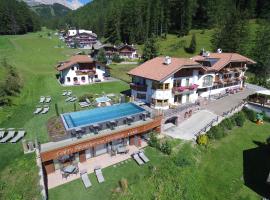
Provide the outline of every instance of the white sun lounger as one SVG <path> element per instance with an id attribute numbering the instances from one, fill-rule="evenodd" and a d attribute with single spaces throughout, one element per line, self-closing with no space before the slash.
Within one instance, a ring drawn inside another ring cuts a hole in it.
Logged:
<path id="1" fill-rule="evenodd" d="M 74 97 L 69 97 L 64 101 L 68 102 Z"/>
<path id="2" fill-rule="evenodd" d="M 37 107 L 35 111 L 34 110 L 33 114 L 39 114 L 42 110 L 44 108 L 40 107 Z"/>
<path id="3" fill-rule="evenodd" d="M 1 128 L 0 131 L 0 138 L 3 138 L 5 133 L 5 129 Z"/>
<path id="4" fill-rule="evenodd" d="M 68 101 L 73 102 L 75 102 L 77 99 L 77 97 L 73 97 Z"/>
<path id="5" fill-rule="evenodd" d="M 10 139 L 14 137 L 15 133 L 16 132 L 14 128 L 10 128 L 9 130 L 8 128 L 8 133 L 5 137 L 0 140 L 0 143 L 5 143 Z"/>
<path id="6" fill-rule="evenodd" d="M 19 130 L 16 136 L 9 141 L 12 143 L 17 143 L 19 140 L 25 136 L 25 130 Z"/>
<path id="7" fill-rule="evenodd" d="M 67 95 L 67 91 L 65 89 L 62 94 L 62 96 L 66 96 Z"/>
<path id="8" fill-rule="evenodd" d="M 91 105 L 86 102 L 79 102 L 79 106 L 80 104 L 81 108 L 88 107 Z"/>
<path id="9" fill-rule="evenodd" d="M 45 114 L 48 113 L 49 109 L 50 109 L 49 106 L 45 106 L 47 107 L 44 107 L 41 113 L 41 114 Z"/>
<path id="10" fill-rule="evenodd" d="M 141 159 L 146 163 L 149 162 L 148 156 L 147 158 L 146 155 L 143 153 L 145 152 L 139 152 L 139 154 L 138 154 Z"/>
<path id="11" fill-rule="evenodd" d="M 72 91 L 68 91 L 66 95 L 70 96 L 72 93 Z"/>
<path id="12" fill-rule="evenodd" d="M 95 171 L 95 173 L 99 183 L 101 183 L 105 181 L 105 180 L 102 173 L 101 168 L 96 168 Z"/>
<path id="13" fill-rule="evenodd" d="M 140 165 L 144 164 L 143 159 L 142 161 L 138 154 L 134 154 L 133 157 L 135 161 L 136 161 L 138 165 Z"/>
<path id="14" fill-rule="evenodd" d="M 92 186 L 92 185 L 89 178 L 87 174 L 87 171 L 86 170 L 82 170 L 80 173 L 81 178 L 86 189 L 87 188 L 88 188 Z"/>
<path id="15" fill-rule="evenodd" d="M 45 98 L 46 97 L 42 96 L 40 98 L 40 103 L 44 103 L 45 102 Z"/>
<path id="16" fill-rule="evenodd" d="M 51 97 L 49 96 L 47 97 L 46 98 L 45 102 L 48 103 L 52 102 L 51 101 Z"/>

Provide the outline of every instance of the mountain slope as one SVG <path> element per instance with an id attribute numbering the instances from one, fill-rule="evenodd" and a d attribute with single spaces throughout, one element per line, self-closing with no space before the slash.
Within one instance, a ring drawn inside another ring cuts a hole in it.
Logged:
<path id="1" fill-rule="evenodd" d="M 71 11 L 71 9 L 60 4 L 56 3 L 52 5 L 48 5 L 42 4 L 33 6 L 32 9 L 42 18 L 40 19 L 46 20 L 51 19 L 57 17 L 62 17 L 66 15 Z"/>
<path id="2" fill-rule="evenodd" d="M 24 1 L 30 6 L 36 6 L 42 4 L 47 5 L 51 5 L 56 4 L 54 3 L 60 4 L 73 10 L 75 10 L 84 5 L 78 0 L 22 0 Z"/>

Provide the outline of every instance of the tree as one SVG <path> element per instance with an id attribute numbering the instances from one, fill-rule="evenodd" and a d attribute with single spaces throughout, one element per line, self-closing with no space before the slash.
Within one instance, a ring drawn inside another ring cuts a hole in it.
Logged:
<path id="1" fill-rule="evenodd" d="M 101 48 L 98 53 L 97 56 L 97 61 L 99 61 L 101 63 L 106 64 L 107 63 L 107 59 L 105 54 L 105 50 L 102 48 Z"/>
<path id="2" fill-rule="evenodd" d="M 270 27 L 270 23 L 264 20 L 263 20 L 260 27 L 257 32 L 256 35 L 255 44 L 253 48 L 252 49 L 251 56 L 257 63 L 256 65 L 252 65 L 249 70 L 255 74 L 256 74 L 255 79 L 256 83 L 260 85 L 268 87 L 267 86 L 267 80 L 269 79 L 270 75 Z"/>
<path id="3" fill-rule="evenodd" d="M 194 34 L 192 34 L 192 37 L 189 47 L 185 48 L 185 51 L 188 53 L 193 53 L 191 54 L 195 53 L 196 49 L 196 35 Z"/>
<path id="4" fill-rule="evenodd" d="M 150 60 L 151 59 L 157 56 L 158 56 L 158 46 L 157 46 L 155 38 L 153 36 L 147 40 L 144 46 L 143 53 L 142 58 L 143 56 L 144 61 Z"/>
<path id="5" fill-rule="evenodd" d="M 211 44 L 212 42 L 212 47 L 213 51 L 215 51 L 219 48 L 220 48 L 225 52 L 238 52 L 242 54 L 247 54 L 247 46 L 249 37 L 248 24 L 247 20 L 245 15 L 239 12 L 238 10 L 234 9 L 235 10 L 231 11 L 225 19 L 216 29 L 212 37 Z"/>
<path id="6" fill-rule="evenodd" d="M 172 147 L 170 143 L 167 141 L 166 141 L 162 143 L 160 147 L 161 152 L 166 153 L 164 154 L 170 155 L 172 151 Z"/>

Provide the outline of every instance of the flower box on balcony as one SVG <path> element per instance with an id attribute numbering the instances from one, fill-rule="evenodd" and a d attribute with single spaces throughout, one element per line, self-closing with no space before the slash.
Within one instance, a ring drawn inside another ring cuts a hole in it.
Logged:
<path id="1" fill-rule="evenodd" d="M 177 91 L 180 92 L 182 92 L 187 89 L 186 88 L 185 86 L 179 86 L 181 87 L 177 87 Z"/>
<path id="2" fill-rule="evenodd" d="M 189 86 L 189 90 L 193 90 L 197 89 L 199 85 L 195 84 L 193 84 Z"/>

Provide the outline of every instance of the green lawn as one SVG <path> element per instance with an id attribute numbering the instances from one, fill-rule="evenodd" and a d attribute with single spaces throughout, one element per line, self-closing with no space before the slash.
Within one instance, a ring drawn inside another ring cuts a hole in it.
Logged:
<path id="1" fill-rule="evenodd" d="M 119 79 L 124 81 L 128 83 L 131 82 L 131 77 L 126 73 L 128 72 L 132 69 L 136 67 L 137 66 L 139 65 L 129 64 L 112 64 L 110 65 L 111 71 L 111 76 L 112 76 Z"/>
<path id="2" fill-rule="evenodd" d="M 89 198 L 94 200 L 103 199 L 154 199 L 154 197 L 160 197 L 157 199 L 184 199 L 195 200 L 200 199 L 204 200 L 215 199 L 221 200 L 234 199 L 247 199 L 251 200 L 259 199 L 259 195 L 252 191 L 253 186 L 245 186 L 244 180 L 251 175 L 249 173 L 243 174 L 251 165 L 255 171 L 253 172 L 259 177 L 266 177 L 263 163 L 270 168 L 270 160 L 268 154 L 264 154 L 264 157 L 258 155 L 261 160 L 257 159 L 259 163 L 248 163 L 246 158 L 251 156 L 258 157 L 254 153 L 247 156 L 245 152 L 249 152 L 259 148 L 254 141 L 264 142 L 269 135 L 270 126 L 269 122 L 260 127 L 250 122 L 246 122 L 244 128 L 235 128 L 230 132 L 228 136 L 219 141 L 212 142 L 209 148 L 207 149 L 177 140 L 172 141 L 174 148 L 174 155 L 168 157 L 149 147 L 146 149 L 146 153 L 152 162 L 141 168 L 132 161 L 116 167 L 109 167 L 103 170 L 106 181 L 104 184 L 98 184 L 95 176 L 91 173 L 90 178 L 93 185 L 91 188 L 86 190 L 80 180 L 76 180 L 72 182 L 53 189 L 49 190 L 49 196 L 51 200 L 70 199 L 82 200 Z M 124 193 L 120 192 L 119 193 L 113 192 L 119 185 L 120 178 L 127 178 L 129 187 L 128 191 Z M 182 160 L 186 160 L 186 166 L 178 167 L 171 161 L 176 157 L 178 151 Z M 154 166 L 157 170 L 153 172 L 149 166 Z M 259 185 L 264 184 L 264 180 L 263 183 L 254 183 Z M 175 188 L 178 183 L 179 189 Z"/>
<path id="3" fill-rule="evenodd" d="M 46 123 L 49 118 L 55 115 L 54 104 L 57 103 L 61 112 L 73 111 L 73 104 L 69 103 L 65 103 L 64 98 L 61 94 L 63 89 L 69 89 L 73 91 L 73 94 L 79 96 L 88 93 L 100 94 L 104 92 L 107 93 L 118 93 L 126 90 L 129 88 L 128 84 L 121 82 L 103 83 L 85 86 L 67 87 L 60 86 L 55 77 L 56 73 L 55 67 L 58 62 L 66 59 L 71 55 L 79 50 L 75 50 L 64 48 L 57 48 L 60 42 L 56 37 L 48 39 L 46 31 L 36 33 L 31 33 L 26 35 L 16 36 L 0 36 L 0 59 L 6 58 L 9 64 L 13 65 L 17 69 L 23 80 L 23 88 L 19 96 L 13 98 L 13 106 L 9 107 L 0 107 L 0 127 L 7 128 L 11 127 L 18 128 L 24 127 L 27 132 L 26 139 L 33 139 L 37 137 L 41 143 L 48 141 L 48 137 L 46 129 Z M 13 145 L 9 144 L 4 144 L 0 145 L 0 155 L 1 159 L 0 166 L 0 199 L 36 199 L 39 195 L 37 184 L 38 175 L 36 171 L 34 155 L 23 156 L 21 143 Z M 51 110 L 48 114 L 35 116 L 33 114 L 34 109 L 39 103 L 39 97 L 49 95 L 52 97 Z M 4 76 L 0 68 L 1 78 Z"/>

